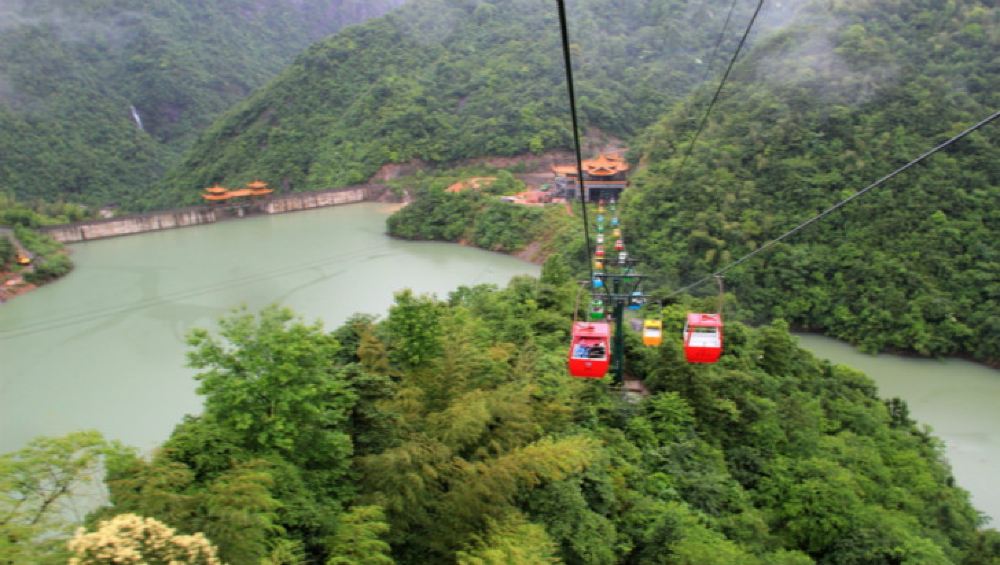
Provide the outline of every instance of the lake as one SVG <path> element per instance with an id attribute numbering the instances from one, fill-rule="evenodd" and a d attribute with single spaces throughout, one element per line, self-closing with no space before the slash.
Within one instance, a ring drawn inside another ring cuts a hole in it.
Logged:
<path id="1" fill-rule="evenodd" d="M 274 302 L 287 305 L 308 320 L 322 319 L 330 331 L 355 312 L 385 314 L 396 290 L 408 287 L 419 293 L 435 293 L 442 297 L 459 286 L 491 282 L 503 287 L 514 274 L 538 274 L 539 267 L 504 255 L 450 244 L 393 240 L 384 234 L 385 220 L 394 206 L 366 203 L 282 215 L 254 217 L 242 220 L 77 244 L 70 246 L 76 269 L 67 277 L 0 306 L 0 453 L 16 449 L 36 435 L 56 435 L 79 429 L 97 429 L 107 436 L 146 450 L 163 441 L 185 413 L 200 413 L 201 399 L 195 393 L 194 371 L 185 367 L 185 334 L 194 327 L 213 327 L 218 317 L 243 304 L 254 310 Z"/>

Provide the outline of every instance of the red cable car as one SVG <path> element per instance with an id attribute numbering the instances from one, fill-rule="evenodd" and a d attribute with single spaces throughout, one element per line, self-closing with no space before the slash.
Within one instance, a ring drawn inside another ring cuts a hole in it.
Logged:
<path id="1" fill-rule="evenodd" d="M 605 253 L 604 249 L 604 245 L 597 245 L 596 247 L 595 256 L 599 258 L 603 258 Z"/>
<path id="2" fill-rule="evenodd" d="M 689 313 L 683 332 L 685 358 L 690 363 L 716 363 L 720 356 L 723 346 L 723 323 L 721 314 Z"/>
<path id="3" fill-rule="evenodd" d="M 568 365 L 571 376 L 585 378 L 603 378 L 608 371 L 610 362 L 610 328 L 608 323 L 602 322 L 574 322 L 573 326 L 571 346 L 569 352 Z"/>
<path id="4" fill-rule="evenodd" d="M 617 239 L 615 243 L 615 249 L 616 251 L 620 251 L 624 250 L 624 244 L 622 239 Z"/>

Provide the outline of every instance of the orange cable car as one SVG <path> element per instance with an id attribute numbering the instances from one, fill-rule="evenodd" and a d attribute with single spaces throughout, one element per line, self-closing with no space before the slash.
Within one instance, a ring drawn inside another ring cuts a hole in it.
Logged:
<path id="1" fill-rule="evenodd" d="M 659 346 L 662 342 L 662 321 L 657 319 L 646 319 L 643 323 L 643 336 L 642 334 L 643 344 L 646 346 L 654 347 Z"/>
<path id="2" fill-rule="evenodd" d="M 605 322 L 574 322 L 573 326 L 572 337 L 568 360 L 568 366 L 570 374 L 575 377 L 601 379 L 607 374 L 610 363 L 610 325 Z"/>
<path id="3" fill-rule="evenodd" d="M 723 349 L 723 323 L 721 314 L 695 313 L 688 313 L 683 333 L 685 358 L 690 363 L 714 363 L 718 361 Z"/>

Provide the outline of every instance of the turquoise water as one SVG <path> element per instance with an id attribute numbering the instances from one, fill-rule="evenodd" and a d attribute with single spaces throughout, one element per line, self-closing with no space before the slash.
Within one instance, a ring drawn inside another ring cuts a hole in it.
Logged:
<path id="1" fill-rule="evenodd" d="M 486 283 L 505 285 L 512 275 L 539 273 L 534 265 L 503 255 L 448 244 L 398 241 L 384 236 L 384 221 L 392 207 L 378 204 L 361 204 L 274 216 L 268 216 L 72 245 L 71 250 L 77 269 L 67 277 L 0 306 L 0 452 L 14 450 L 36 435 L 54 435 L 88 427 L 142 449 L 150 449 L 165 438 L 184 414 L 201 411 L 192 370 L 185 367 L 185 334 L 194 327 L 212 327 L 220 316 L 243 303 L 254 310 L 270 303 L 286 304 L 309 320 L 320 318 L 331 331 L 354 312 L 385 314 L 396 290 L 406 287 L 443 296 L 460 285 Z"/>
<path id="2" fill-rule="evenodd" d="M 1000 492 L 996 488 L 996 470 L 1000 468 L 1000 418 L 997 402 L 1000 398 L 1000 371 L 961 359 L 926 359 L 888 355 L 867 355 L 840 341 L 813 334 L 797 335 L 801 346 L 820 357 L 861 370 L 877 383 L 880 395 L 885 398 L 900 397 L 907 402 L 912 418 L 931 427 L 935 435 L 945 441 L 947 456 L 958 484 L 970 492 L 976 508 L 992 517 L 1000 517 Z"/>

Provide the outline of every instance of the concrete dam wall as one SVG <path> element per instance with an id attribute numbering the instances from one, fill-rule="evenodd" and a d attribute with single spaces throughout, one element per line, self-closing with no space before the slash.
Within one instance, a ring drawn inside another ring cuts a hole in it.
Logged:
<path id="1" fill-rule="evenodd" d="M 365 185 L 356 187 L 350 187 L 342 189 L 314 192 L 296 193 L 272 197 L 261 204 L 262 212 L 269 214 L 274 214 L 353 203 L 377 199 L 385 193 L 387 187 L 375 185 Z"/>
<path id="2" fill-rule="evenodd" d="M 62 243 L 71 243 L 180 227 L 213 223 L 218 220 L 217 211 L 206 207 L 200 207 L 169 211 L 143 214 L 110 219 L 42 227 L 41 230 Z"/>
<path id="3" fill-rule="evenodd" d="M 211 223 L 222 220 L 262 214 L 276 214 L 380 199 L 387 193 L 387 187 L 379 185 L 363 185 L 315 192 L 306 192 L 275 196 L 262 201 L 232 206 L 204 206 L 132 215 L 115 218 L 43 227 L 39 229 L 62 243 L 71 243 Z"/>

